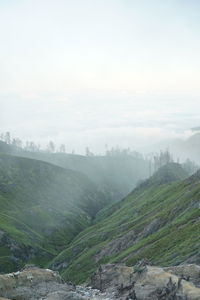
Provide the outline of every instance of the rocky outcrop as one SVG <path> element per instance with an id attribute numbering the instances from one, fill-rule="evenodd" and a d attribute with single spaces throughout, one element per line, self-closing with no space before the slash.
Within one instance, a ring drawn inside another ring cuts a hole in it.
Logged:
<path id="1" fill-rule="evenodd" d="M 186 266 L 184 268 L 181 266 L 174 269 L 164 269 L 160 267 L 156 267 L 143 264 L 139 264 L 134 267 L 129 267 L 119 264 L 110 264 L 101 266 L 97 272 L 91 277 L 91 283 L 92 287 L 97 288 L 104 292 L 115 292 L 115 298 L 125 299 L 142 300 L 200 300 L 200 289 L 191 281 L 187 281 L 183 274 L 187 274 L 191 268 Z M 197 273 L 198 265 L 197 268 L 193 267 L 193 278 L 197 277 L 198 271 Z"/>
<path id="2" fill-rule="evenodd" d="M 131 231 L 121 237 L 118 238 L 110 242 L 104 247 L 102 248 L 100 252 L 96 254 L 95 259 L 96 263 L 97 262 L 106 256 L 111 256 L 111 255 L 119 253 L 135 243 L 137 240 L 137 236 L 135 232 L 136 231 Z"/>
<path id="3" fill-rule="evenodd" d="M 107 293 L 103 293 L 96 289 L 92 289 L 91 287 L 75 286 L 71 283 L 64 282 L 58 273 L 47 269 L 42 269 L 30 266 L 20 272 L 10 273 L 11 274 L 0 275 L 0 300 L 66 300 L 92 300 L 113 299 L 114 296 Z"/>
<path id="4" fill-rule="evenodd" d="M 97 262 L 103 258 L 104 257 L 111 256 L 115 254 L 119 253 L 128 248 L 131 246 L 135 245 L 138 241 L 144 238 L 157 231 L 164 224 L 163 220 L 159 219 L 155 219 L 149 224 L 144 227 L 143 231 L 139 233 L 132 230 L 120 237 L 115 239 L 110 242 L 104 247 L 102 249 L 99 253 L 97 253 L 95 257 L 95 261 Z"/>
<path id="5" fill-rule="evenodd" d="M 94 273 L 91 277 L 91 284 L 92 288 L 98 289 L 102 291 L 102 292 L 109 291 L 113 291 L 114 287 L 120 287 L 121 285 L 125 286 L 129 285 L 133 282 L 132 278 L 133 274 L 133 268 L 127 267 L 125 265 L 119 264 L 107 264 L 99 267 L 98 271 Z"/>
<path id="6" fill-rule="evenodd" d="M 21 300 L 34 300 L 45 299 L 46 296 L 56 291 L 67 292 L 75 290 L 74 286 L 70 284 L 64 284 L 59 274 L 50 270 L 46 269 L 41 269 L 34 267 L 30 267 L 20 272 L 10 273 L 11 274 L 0 275 L 0 296 L 5 297 L 10 299 Z"/>

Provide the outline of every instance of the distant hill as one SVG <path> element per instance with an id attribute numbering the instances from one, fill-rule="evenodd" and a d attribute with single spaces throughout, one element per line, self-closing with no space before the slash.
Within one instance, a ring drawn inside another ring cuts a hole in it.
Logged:
<path id="1" fill-rule="evenodd" d="M 0 145 L 0 152 L 7 153 L 23 157 L 26 157 L 51 163 L 58 166 L 80 172 L 88 176 L 98 187 L 106 195 L 110 202 L 115 202 L 122 199 L 125 196 L 134 188 L 139 180 L 147 178 L 149 175 L 149 167 L 148 162 L 144 160 L 142 156 L 125 155 L 107 156 L 89 156 L 75 155 L 63 153 L 34 152 L 21 150 L 1 142 Z"/>
<path id="2" fill-rule="evenodd" d="M 0 154 L 0 205 L 1 209 L 0 216 L 0 272 L 11 271 L 19 267 L 26 262 L 35 262 L 40 265 L 43 265 L 60 251 L 82 230 L 92 223 L 91 221 L 99 210 L 106 205 L 106 199 L 103 193 L 98 190 L 95 184 L 90 181 L 85 175 L 37 160 Z"/>
<path id="3" fill-rule="evenodd" d="M 128 265 L 133 265 L 139 260 L 146 257 L 152 264 L 156 264 L 164 266 L 171 265 L 176 265 L 186 261 L 200 263 L 199 257 L 200 215 L 200 171 L 190 177 L 185 179 L 186 174 L 178 164 L 170 165 L 161 169 L 151 178 L 138 187 L 123 200 L 106 209 L 101 212 L 97 219 L 96 224 L 86 229 L 77 236 L 66 250 L 63 251 L 52 261 L 51 266 L 59 266 L 65 278 L 69 278 L 78 282 L 82 282 L 102 263 L 124 262 Z M 62 261 L 67 262 L 68 267 L 62 269 Z"/>
<path id="4" fill-rule="evenodd" d="M 194 160 L 199 163 L 200 163 L 200 155 L 199 157 L 200 149 L 200 133 L 198 132 L 197 132 L 186 140 L 181 146 L 179 151 L 181 151 L 185 154 L 184 155 Z"/>
<path id="5" fill-rule="evenodd" d="M 199 127 L 194 127 L 190 129 L 193 131 L 200 131 L 200 125 Z"/>
<path id="6" fill-rule="evenodd" d="M 187 139 L 186 143 L 191 146 L 195 146 L 200 147 L 200 133 L 197 133 L 193 135 Z"/>
<path id="7" fill-rule="evenodd" d="M 173 155 L 176 160 L 178 158 L 182 160 L 191 159 L 189 160 L 194 161 L 200 165 L 200 154 L 199 156 L 200 150 L 200 133 L 197 129 L 196 132 L 194 130 L 194 134 L 184 140 L 182 139 L 172 139 L 167 141 L 163 141 L 161 144 L 154 146 L 154 150 L 151 151 L 154 151 L 156 147 L 158 150 L 167 148 Z"/>

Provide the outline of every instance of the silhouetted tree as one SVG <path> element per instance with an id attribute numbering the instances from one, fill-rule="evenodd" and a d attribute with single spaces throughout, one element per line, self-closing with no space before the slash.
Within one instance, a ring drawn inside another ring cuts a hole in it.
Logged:
<path id="1" fill-rule="evenodd" d="M 154 157 L 154 171 L 156 171 L 161 167 L 171 162 L 173 162 L 173 158 L 169 151 L 167 150 L 165 151 L 160 151 L 160 154 L 155 154 Z"/>
<path id="2" fill-rule="evenodd" d="M 61 144 L 60 147 L 60 149 L 59 149 L 61 153 L 66 153 L 66 146 L 63 144 Z"/>
<path id="3" fill-rule="evenodd" d="M 8 144 L 11 144 L 11 137 L 10 132 L 6 132 L 4 137 L 4 141 Z"/>
<path id="4" fill-rule="evenodd" d="M 17 148 L 22 148 L 22 141 L 18 138 L 13 138 L 12 141 L 12 145 L 16 147 Z"/>
<path id="5" fill-rule="evenodd" d="M 52 153 L 55 152 L 55 145 L 53 141 L 49 141 L 48 145 L 47 146 L 47 151 Z"/>
<path id="6" fill-rule="evenodd" d="M 88 156 L 94 156 L 94 155 L 89 149 L 89 147 L 86 147 L 85 151 L 85 155 Z"/>

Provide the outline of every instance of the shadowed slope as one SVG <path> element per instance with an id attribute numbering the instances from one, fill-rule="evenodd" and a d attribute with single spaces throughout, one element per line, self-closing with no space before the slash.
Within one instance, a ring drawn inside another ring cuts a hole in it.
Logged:
<path id="1" fill-rule="evenodd" d="M 90 224 L 91 220 L 95 215 L 106 203 L 104 195 L 98 191 L 96 187 L 85 175 L 71 170 L 67 170 L 44 162 L 23 158 L 4 155 L 0 155 L 0 204 L 1 208 L 0 215 L 0 252 L 1 270 L 4 271 L 12 270 L 14 266 L 26 261 L 34 259 L 41 264 L 54 255 L 70 242 L 78 233 Z"/>

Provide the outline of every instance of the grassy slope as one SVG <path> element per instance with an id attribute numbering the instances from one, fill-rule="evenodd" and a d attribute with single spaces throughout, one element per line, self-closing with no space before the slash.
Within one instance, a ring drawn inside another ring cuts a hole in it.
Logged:
<path id="1" fill-rule="evenodd" d="M 54 261 L 60 262 L 64 261 L 69 262 L 68 268 L 63 271 L 63 276 L 77 282 L 82 282 L 96 269 L 99 264 L 107 262 L 125 262 L 129 265 L 133 265 L 140 259 L 144 257 L 148 258 L 153 264 L 165 265 L 178 264 L 184 261 L 193 255 L 199 253 L 200 219 L 199 198 L 200 200 L 200 172 L 187 179 L 181 181 L 175 181 L 185 178 L 185 174 L 179 165 L 171 165 L 167 168 L 163 168 L 156 174 L 131 193 L 130 195 L 120 202 L 103 211 L 98 218 L 98 222 L 85 230 L 78 235 L 67 249 L 60 253 Z M 133 233 L 135 236 L 124 249 L 126 242 L 126 237 L 128 233 Z M 117 246 L 113 253 L 107 255 L 115 242 Z M 102 249 L 106 251 L 99 261 L 97 261 L 98 255 L 101 254 Z M 118 241 L 122 239 L 121 245 Z"/>
<path id="2" fill-rule="evenodd" d="M 65 246 L 82 230 L 89 225 L 96 212 L 105 205 L 105 197 L 86 176 L 74 171 L 61 168 L 44 162 L 1 154 L 0 159 L 0 230 L 6 232 L 8 236 L 22 246 L 40 249 L 46 257 L 41 262 L 38 256 L 38 262 L 43 264 L 49 256 L 53 256 Z M 9 247 L 5 247 L 1 242 L 0 251 L 0 261 L 9 263 L 11 253 Z"/>

